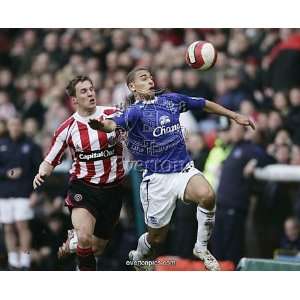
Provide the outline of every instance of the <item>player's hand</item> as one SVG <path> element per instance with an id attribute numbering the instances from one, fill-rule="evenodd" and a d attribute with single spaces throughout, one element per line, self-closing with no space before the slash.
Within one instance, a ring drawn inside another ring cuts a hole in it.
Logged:
<path id="1" fill-rule="evenodd" d="M 94 119 L 90 119 L 88 123 L 91 128 L 95 130 L 102 130 L 104 127 L 104 118 L 105 117 L 101 116 L 98 118 Z"/>
<path id="2" fill-rule="evenodd" d="M 255 129 L 255 125 L 253 121 L 247 116 L 242 115 L 240 114 L 236 114 L 234 118 L 232 119 L 238 124 L 244 126 L 250 126 L 254 131 Z"/>
<path id="3" fill-rule="evenodd" d="M 17 168 L 13 168 L 7 171 L 7 174 L 6 174 L 9 179 L 18 179 L 22 174 L 22 168 L 18 167 Z"/>
<path id="4" fill-rule="evenodd" d="M 254 173 L 256 167 L 258 162 L 257 161 L 256 159 L 251 159 L 246 165 L 243 170 L 243 173 L 244 177 L 248 178 L 249 177 Z"/>
<path id="5" fill-rule="evenodd" d="M 33 181 L 33 188 L 35 189 L 42 185 L 43 184 L 45 180 L 44 177 L 45 179 L 45 174 L 37 173 Z"/>

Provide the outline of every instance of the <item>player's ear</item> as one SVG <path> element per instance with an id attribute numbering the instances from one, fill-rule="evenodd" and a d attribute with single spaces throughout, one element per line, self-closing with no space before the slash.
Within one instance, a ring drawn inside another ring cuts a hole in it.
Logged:
<path id="1" fill-rule="evenodd" d="M 128 86 L 131 92 L 135 92 L 136 91 L 135 86 L 133 82 L 129 83 L 129 86 Z"/>
<path id="2" fill-rule="evenodd" d="M 78 101 L 76 97 L 71 97 L 71 99 L 73 103 L 74 104 L 78 104 Z"/>

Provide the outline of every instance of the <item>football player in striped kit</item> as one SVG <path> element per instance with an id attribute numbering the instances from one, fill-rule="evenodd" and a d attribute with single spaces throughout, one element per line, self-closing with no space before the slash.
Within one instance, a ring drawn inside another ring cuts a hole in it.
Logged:
<path id="1" fill-rule="evenodd" d="M 125 176 L 125 169 L 123 157 L 124 151 L 123 145 L 118 131 L 107 133 L 93 130 L 88 125 L 88 121 L 93 118 L 112 116 L 116 109 L 96 105 L 96 99 L 94 85 L 90 78 L 86 76 L 78 76 L 68 83 L 66 91 L 76 107 L 76 112 L 60 125 L 55 132 L 50 149 L 40 166 L 38 173 L 35 177 L 33 183 L 34 189 L 41 185 L 59 163 L 66 148 L 70 149 L 73 159 L 67 196 L 64 203 L 70 210 L 72 223 L 78 240 L 75 244 L 79 270 L 96 270 L 95 254 L 100 255 L 104 250 L 110 238 L 115 225 L 118 221 L 122 203 L 122 192 L 121 183 Z"/>
<path id="2" fill-rule="evenodd" d="M 94 129 L 106 132 L 113 132 L 118 126 L 128 131 L 128 137 L 127 146 L 133 157 L 144 169 L 143 178 L 140 188 L 140 194 L 145 216 L 145 221 L 149 230 L 139 238 L 137 249 L 130 252 L 129 257 L 136 269 L 152 269 L 152 264 L 142 264 L 141 261 L 155 258 L 157 249 L 166 238 L 172 214 L 175 208 L 177 199 L 187 202 L 193 202 L 197 204 L 197 216 L 198 226 L 197 237 L 193 253 L 197 257 L 203 261 L 208 270 L 219 270 L 219 264 L 207 248 L 207 245 L 213 229 L 215 216 L 215 198 L 214 191 L 201 172 L 195 168 L 187 152 L 179 121 L 179 114 L 190 109 L 197 109 L 225 116 L 242 126 L 251 126 L 254 130 L 254 124 L 248 117 L 229 110 L 215 103 L 199 97 L 191 97 L 174 93 L 166 93 L 155 96 L 154 81 L 150 72 L 147 68 L 138 68 L 128 73 L 127 84 L 132 93 L 132 101 L 123 114 L 115 116 L 111 119 L 91 119 L 89 125 Z"/>

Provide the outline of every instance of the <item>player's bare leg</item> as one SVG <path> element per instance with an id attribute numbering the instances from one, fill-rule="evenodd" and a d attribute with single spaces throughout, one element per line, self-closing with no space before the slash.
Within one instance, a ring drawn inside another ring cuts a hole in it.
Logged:
<path id="1" fill-rule="evenodd" d="M 96 221 L 94 217 L 90 212 L 83 208 L 73 208 L 71 217 L 73 226 L 76 231 L 78 238 L 78 243 L 77 247 L 76 252 L 78 258 L 79 266 L 79 270 L 96 270 L 96 262 L 93 251 L 92 246 L 93 234 Z"/>
<path id="2" fill-rule="evenodd" d="M 205 178 L 201 175 L 194 175 L 189 181 L 185 190 L 184 196 L 184 200 L 193 202 L 198 205 L 197 210 L 197 219 L 198 223 L 197 240 L 193 252 L 194 255 L 204 262 L 205 266 L 208 270 L 221 270 L 217 261 L 209 251 L 207 247 L 208 242 L 212 233 L 213 228 L 215 220 L 215 196 L 214 192 L 212 188 Z"/>
<path id="3" fill-rule="evenodd" d="M 70 255 L 70 254 L 75 253 L 77 248 L 78 242 L 78 238 L 75 229 L 71 229 L 73 230 L 68 230 L 68 237 L 67 239 L 59 249 L 58 254 L 58 258 L 60 259 Z M 103 253 L 106 247 L 109 240 L 105 240 L 94 236 L 92 238 L 92 249 L 95 256 L 101 256 Z"/>
<path id="4" fill-rule="evenodd" d="M 139 237 L 137 249 L 130 251 L 129 255 L 129 259 L 133 261 L 150 261 L 154 259 L 157 255 L 157 249 L 161 246 L 166 239 L 169 228 L 169 224 L 161 228 L 152 228 L 148 226 L 148 231 Z M 144 270 L 149 271 L 154 270 L 154 265 L 150 264 L 148 265 L 134 265 L 136 270 Z"/>
<path id="5" fill-rule="evenodd" d="M 31 245 L 32 235 L 30 230 L 28 221 L 19 221 L 17 222 L 16 223 L 16 228 L 18 233 L 19 239 L 19 252 L 20 266 L 23 270 L 27 270 L 30 268 L 31 262 L 31 254 L 30 256 Z"/>
<path id="6" fill-rule="evenodd" d="M 58 254 L 58 258 L 61 259 L 68 256 L 73 253 L 76 253 L 76 251 L 78 243 L 78 238 L 75 229 L 70 229 L 72 230 L 68 230 L 68 237 L 67 239 L 62 245 L 59 249 Z M 97 237 L 93 235 L 92 239 L 92 248 L 95 256 L 98 256 L 102 255 L 104 251 L 109 240 L 105 240 Z"/>
<path id="7" fill-rule="evenodd" d="M 59 249 L 57 254 L 59 259 L 62 259 L 71 255 L 72 254 L 76 253 L 78 242 L 78 237 L 75 229 L 70 229 L 72 230 L 68 230 L 68 237 L 67 239 L 62 245 Z M 109 241 L 110 240 L 105 240 L 97 237 L 93 235 L 92 240 L 92 248 L 97 263 L 97 261 L 103 253 Z"/>
<path id="8" fill-rule="evenodd" d="M 4 224 L 4 233 L 5 243 L 8 254 L 8 261 L 9 269 L 13 270 L 19 268 L 19 258 L 17 244 L 17 239 L 16 234 L 14 228 L 14 224 Z"/>

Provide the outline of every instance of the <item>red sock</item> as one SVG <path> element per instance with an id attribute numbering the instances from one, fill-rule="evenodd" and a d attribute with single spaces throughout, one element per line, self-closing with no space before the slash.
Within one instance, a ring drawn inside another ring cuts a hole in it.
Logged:
<path id="1" fill-rule="evenodd" d="M 96 269 L 96 261 L 91 247 L 89 248 L 82 248 L 78 246 L 77 247 L 77 256 L 79 264 L 78 265 L 80 271 L 95 271 Z"/>

